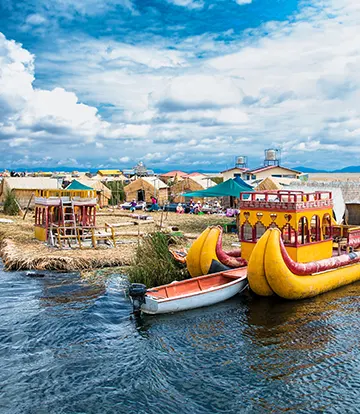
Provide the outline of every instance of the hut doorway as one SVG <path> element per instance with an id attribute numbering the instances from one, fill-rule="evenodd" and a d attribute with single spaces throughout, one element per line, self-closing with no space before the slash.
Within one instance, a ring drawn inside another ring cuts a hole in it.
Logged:
<path id="1" fill-rule="evenodd" d="M 141 189 L 137 191 L 137 201 L 139 202 L 141 202 L 145 201 L 145 191 Z"/>

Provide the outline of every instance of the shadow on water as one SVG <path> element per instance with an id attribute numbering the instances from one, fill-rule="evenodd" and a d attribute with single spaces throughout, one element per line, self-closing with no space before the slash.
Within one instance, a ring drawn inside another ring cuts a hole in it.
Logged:
<path id="1" fill-rule="evenodd" d="M 171 315 L 133 317 L 130 300 L 124 295 L 125 279 L 120 276 L 112 276 L 104 286 L 93 286 L 82 281 L 77 274 L 47 274 L 42 278 L 28 278 L 22 273 L 2 273 L 0 268 L 0 351 L 2 367 L 0 374 L 1 394 L 0 413 L 72 413 L 76 412 L 97 413 L 173 413 L 294 412 L 351 412 L 357 409 L 360 385 L 358 341 L 360 284 L 355 284 L 308 300 L 292 302 L 271 298 L 259 298 L 249 292 L 214 306 Z"/>

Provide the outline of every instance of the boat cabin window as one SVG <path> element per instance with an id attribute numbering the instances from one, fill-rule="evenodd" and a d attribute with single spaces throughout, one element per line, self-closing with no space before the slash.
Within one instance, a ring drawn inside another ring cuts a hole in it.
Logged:
<path id="1" fill-rule="evenodd" d="M 309 230 L 308 221 L 306 217 L 301 217 L 298 223 L 298 244 L 306 244 L 310 242 L 309 234 Z"/>
<path id="2" fill-rule="evenodd" d="M 249 222 L 247 222 L 243 224 L 242 229 L 242 240 L 247 241 L 252 241 L 253 239 L 253 229 Z"/>
<path id="3" fill-rule="evenodd" d="M 256 240 L 259 240 L 264 233 L 266 232 L 266 228 L 264 224 L 259 221 L 255 224 L 255 228 Z"/>
<path id="4" fill-rule="evenodd" d="M 321 239 L 320 223 L 320 219 L 318 215 L 314 215 L 311 219 L 310 227 L 310 231 L 311 241 L 312 242 L 320 241 Z"/>
<path id="5" fill-rule="evenodd" d="M 322 221 L 322 227 L 323 239 L 326 240 L 330 239 L 332 235 L 331 234 L 331 218 L 329 214 L 325 214 Z"/>
<path id="6" fill-rule="evenodd" d="M 296 233 L 294 228 L 292 227 L 291 227 L 290 223 L 288 223 L 283 227 L 282 232 L 282 237 L 285 245 L 286 244 L 296 244 Z"/>

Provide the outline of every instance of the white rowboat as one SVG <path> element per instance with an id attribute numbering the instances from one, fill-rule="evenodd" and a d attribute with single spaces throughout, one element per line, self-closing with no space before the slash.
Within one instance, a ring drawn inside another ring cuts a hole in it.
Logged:
<path id="1" fill-rule="evenodd" d="M 146 292 L 138 303 L 142 312 L 149 314 L 160 314 L 169 313 L 193 309 L 211 305 L 222 302 L 230 298 L 244 290 L 247 286 L 247 268 L 245 267 L 198 277 L 178 282 L 174 282 L 169 284 L 146 290 Z M 135 307 L 135 301 L 139 299 L 130 294 Z"/>

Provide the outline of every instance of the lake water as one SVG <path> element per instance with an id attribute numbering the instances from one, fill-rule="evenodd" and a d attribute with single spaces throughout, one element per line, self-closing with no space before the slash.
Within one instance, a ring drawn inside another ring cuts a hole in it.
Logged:
<path id="1" fill-rule="evenodd" d="M 125 281 L 121 276 L 113 275 L 105 288 L 90 286 L 82 282 L 77 274 L 48 274 L 42 278 L 29 278 L 23 272 L 9 273 L 3 272 L 0 264 L 0 413 L 198 413 L 327 412 L 331 413 L 360 412 L 359 283 L 329 293 L 310 300 L 291 302 L 254 297 L 249 293 L 232 299 L 220 305 L 173 315 L 135 319 L 131 315 L 132 307 L 124 292 Z"/>

